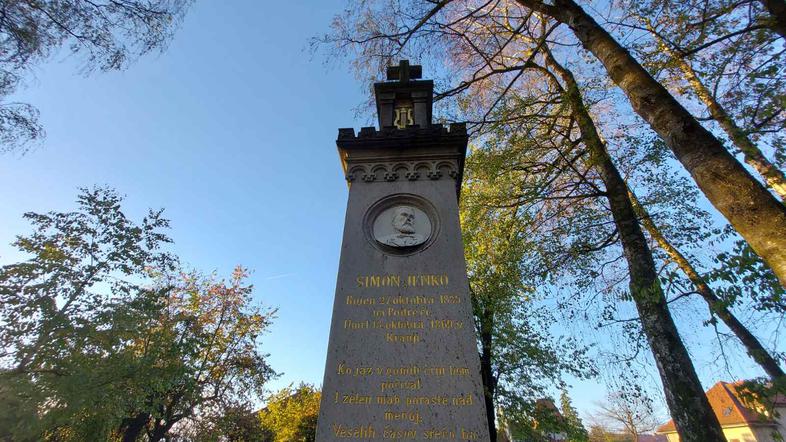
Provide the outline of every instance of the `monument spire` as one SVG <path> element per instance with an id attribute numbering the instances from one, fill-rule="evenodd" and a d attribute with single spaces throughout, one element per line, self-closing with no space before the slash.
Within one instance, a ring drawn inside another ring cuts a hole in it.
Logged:
<path id="1" fill-rule="evenodd" d="M 429 127 L 432 123 L 433 89 L 433 80 L 420 80 L 422 73 L 422 67 L 418 65 L 410 66 L 408 60 L 402 60 L 398 66 L 391 66 L 387 68 L 387 81 L 375 83 L 374 88 L 377 107 L 379 129 L 388 129 L 392 128 L 403 129 L 413 126 L 423 128 Z"/>
<path id="2" fill-rule="evenodd" d="M 337 145 L 341 162 L 350 186 L 333 311 L 316 441 L 367 440 L 371 441 L 398 440 L 489 441 L 489 436 L 458 213 L 458 195 L 468 140 L 465 124 L 453 124 L 448 127 L 432 123 L 433 81 L 421 79 L 422 68 L 404 61 L 387 69 L 387 81 L 374 83 L 379 127 L 363 127 L 356 136 L 354 129 L 339 129 Z"/>

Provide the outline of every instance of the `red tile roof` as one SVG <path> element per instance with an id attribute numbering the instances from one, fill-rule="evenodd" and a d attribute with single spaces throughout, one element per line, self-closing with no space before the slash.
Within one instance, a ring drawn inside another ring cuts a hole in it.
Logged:
<path id="1" fill-rule="evenodd" d="M 748 425 L 773 425 L 774 421 L 751 408 L 751 404 L 742 400 L 738 387 L 743 383 L 739 382 L 734 383 L 718 382 L 705 393 L 714 412 L 722 427 L 747 424 Z M 676 430 L 673 419 L 657 429 L 657 433 L 664 433 L 675 432 Z M 779 405 L 784 402 L 782 397 L 779 397 L 774 401 Z"/>

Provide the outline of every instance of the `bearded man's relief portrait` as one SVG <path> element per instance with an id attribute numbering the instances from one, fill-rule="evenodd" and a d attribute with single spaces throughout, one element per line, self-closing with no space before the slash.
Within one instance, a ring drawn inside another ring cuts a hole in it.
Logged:
<path id="1" fill-rule="evenodd" d="M 422 244 L 428 240 L 431 233 L 431 223 L 426 214 L 421 210 L 413 206 L 403 205 L 399 205 L 390 208 L 382 212 L 377 218 L 374 223 L 374 238 L 380 243 L 389 246 L 399 248 L 413 247 Z"/>

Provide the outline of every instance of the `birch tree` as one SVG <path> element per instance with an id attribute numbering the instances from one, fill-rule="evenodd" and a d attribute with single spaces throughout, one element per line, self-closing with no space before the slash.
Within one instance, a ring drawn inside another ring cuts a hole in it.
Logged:
<path id="1" fill-rule="evenodd" d="M 786 178 L 781 168 L 785 153 L 783 128 L 786 114 L 783 104 L 786 87 L 783 58 L 785 54 L 781 46 L 783 38 L 772 29 L 769 15 L 761 3 L 718 0 L 707 2 L 653 1 L 620 3 L 620 11 L 627 11 L 622 18 L 610 21 L 613 25 L 640 32 L 644 39 L 630 47 L 650 72 L 665 81 L 665 85 L 693 111 L 698 118 L 717 123 L 709 129 L 715 128 L 732 143 L 732 153 L 741 154 L 744 160 L 782 200 L 786 194 Z"/>

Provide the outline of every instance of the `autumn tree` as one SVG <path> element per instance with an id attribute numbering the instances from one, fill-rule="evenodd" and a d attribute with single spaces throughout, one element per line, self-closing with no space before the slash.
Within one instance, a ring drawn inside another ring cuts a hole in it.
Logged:
<path id="1" fill-rule="evenodd" d="M 656 222 L 634 194 L 630 192 L 631 201 L 645 229 L 653 240 L 666 256 L 666 260 L 676 265 L 692 285 L 695 292 L 705 300 L 713 317 L 710 322 L 719 320 L 726 325 L 744 347 L 749 355 L 773 381 L 786 380 L 786 378 L 778 360 L 732 310 L 731 306 L 738 303 L 742 295 L 740 287 L 750 286 L 755 292 L 749 298 L 761 297 L 774 300 L 776 305 L 772 306 L 767 300 L 760 304 L 759 309 L 781 311 L 776 300 L 782 297 L 783 289 L 776 281 L 766 282 L 768 275 L 767 269 L 757 270 L 757 259 L 749 259 L 730 268 L 722 266 L 703 276 L 686 256 L 670 241 L 666 237 Z M 712 286 L 711 280 L 717 281 L 722 279 L 735 282 L 727 287 L 721 288 L 721 295 Z M 726 260 L 727 254 L 721 254 L 718 259 L 721 263 Z M 746 283 L 740 284 L 736 281 L 746 277 Z M 753 282 L 764 279 L 757 286 Z"/>
<path id="2" fill-rule="evenodd" d="M 226 409 L 223 415 L 217 418 L 204 421 L 199 425 L 191 426 L 178 432 L 178 437 L 191 442 L 214 442 L 218 441 L 237 442 L 272 442 L 273 438 L 272 433 L 263 427 L 256 411 L 247 406 Z"/>
<path id="3" fill-rule="evenodd" d="M 101 310 L 109 298 L 90 290 L 98 283 L 110 284 L 116 296 L 127 295 L 142 290 L 142 286 L 134 282 L 132 276 L 147 276 L 148 267 L 154 267 L 163 273 L 176 269 L 177 259 L 163 248 L 172 241 L 164 233 L 169 224 L 160 211 L 150 211 L 139 225 L 125 217 L 120 208 L 121 198 L 113 191 L 99 188 L 89 190 L 83 189 L 78 198 L 79 210 L 66 213 L 24 214 L 36 229 L 32 235 L 18 237 L 14 244 L 20 251 L 31 256 L 30 260 L 2 267 L 2 275 L 3 327 L 0 334 L 6 348 L 13 348 L 13 353 L 3 355 L 15 373 L 26 373 L 39 369 L 53 359 L 61 348 L 68 347 L 66 341 L 58 342 L 58 337 L 70 335 L 86 315 Z"/>
<path id="4" fill-rule="evenodd" d="M 784 164 L 784 135 L 782 129 L 786 113 L 782 103 L 786 93 L 781 37 L 775 30 L 769 12 L 761 2 L 733 2 L 718 0 L 700 3 L 692 2 L 650 1 L 624 3 L 628 14 L 614 25 L 638 30 L 643 39 L 632 47 L 651 73 L 664 79 L 671 92 L 683 100 L 703 120 L 716 123 L 710 126 L 726 136 L 735 153 L 761 175 L 765 183 L 783 199 L 784 195 L 784 175 L 779 166 Z M 773 380 L 784 376 L 779 364 L 751 332 L 744 327 L 729 308 L 746 298 L 756 300 L 756 310 L 777 310 L 778 299 L 782 298 L 783 286 L 767 284 L 767 271 L 758 270 L 748 246 L 736 240 L 733 249 L 719 255 L 720 268 L 703 275 L 689 261 L 656 227 L 651 216 L 639 208 L 644 225 L 652 237 L 668 256 L 688 277 L 698 292 L 707 302 L 715 317 L 710 321 L 722 321 L 743 344 L 749 354 Z M 775 160 L 771 161 L 764 149 L 769 151 Z"/>
<path id="5" fill-rule="evenodd" d="M 610 424 L 610 426 L 618 431 L 631 436 L 632 441 L 637 441 L 640 435 L 653 432 L 658 426 L 659 422 L 653 411 L 651 401 L 638 392 L 632 390 L 613 392 L 608 395 L 605 401 L 597 404 L 598 410 L 595 417 Z"/>
<path id="6" fill-rule="evenodd" d="M 771 189 L 783 198 L 785 188 L 783 174 L 777 164 L 784 156 L 782 127 L 785 115 L 781 102 L 786 93 L 778 34 L 773 32 L 767 12 L 759 2 L 732 2 L 721 0 L 706 2 L 676 2 L 655 0 L 640 2 L 620 2 L 624 17 L 608 20 L 612 25 L 635 30 L 640 39 L 631 46 L 648 70 L 657 77 L 701 119 L 710 122 L 710 129 L 725 135 L 734 154 L 741 155 Z M 755 256 L 745 244 L 735 239 L 735 246 L 715 259 L 723 265 L 710 271 L 699 271 L 693 259 L 680 251 L 681 246 L 691 247 L 690 242 L 678 245 L 668 238 L 678 233 L 673 230 L 665 234 L 666 224 L 653 219 L 631 191 L 631 198 L 644 227 L 656 246 L 665 253 L 664 261 L 673 263 L 690 281 L 696 292 L 705 299 L 713 316 L 708 322 L 714 324 L 720 321 L 738 338 L 748 353 L 773 380 L 784 376 L 777 360 L 736 316 L 731 308 L 744 300 L 755 300 L 756 310 L 775 310 L 784 288 L 776 281 L 768 282 L 767 270 L 757 268 Z M 764 152 L 765 147 L 775 156 L 775 163 L 769 160 Z M 679 284 L 671 272 L 666 279 Z M 731 237 L 729 228 L 720 237 Z M 773 299 L 772 303 L 758 300 Z"/>
<path id="7" fill-rule="evenodd" d="M 316 435 L 316 428 L 320 402 L 321 392 L 312 385 L 302 383 L 295 388 L 291 385 L 278 391 L 268 398 L 266 407 L 259 412 L 259 418 L 262 423 L 262 427 L 273 435 L 273 442 L 314 442 Z"/>
<path id="8" fill-rule="evenodd" d="M 156 442 L 179 431 L 178 424 L 190 422 L 182 427 L 208 426 L 230 411 L 250 406 L 252 399 L 261 393 L 265 381 L 274 374 L 259 349 L 258 340 L 271 321 L 275 312 L 250 305 L 251 287 L 244 283 L 246 272 L 239 267 L 228 281 L 181 270 L 176 257 L 166 249 L 170 241 L 165 232 L 168 222 L 159 211 L 151 211 L 139 225 L 125 216 L 120 207 L 121 198 L 112 190 L 96 189 L 81 192 L 78 211 L 24 215 L 34 224 L 33 234 L 19 236 L 15 244 L 29 259 L 0 267 L 0 338 L 5 349 L 0 374 L 0 428 L 13 440 L 84 440 L 91 439 L 135 441 L 143 436 Z"/>
<path id="9" fill-rule="evenodd" d="M 192 0 L 126 0 L 122 1 L 104 0 L 5 0 L 0 3 L 0 64 L 0 151 L 22 148 L 28 143 L 42 137 L 45 133 L 38 120 L 38 111 L 29 104 L 9 101 L 8 96 L 12 94 L 34 66 L 46 60 L 64 47 L 70 53 L 78 57 L 83 73 L 123 69 L 137 58 L 150 52 L 165 50 Z"/>
<path id="10" fill-rule="evenodd" d="M 228 411 L 235 412 L 239 409 L 249 412 L 254 399 L 262 396 L 265 383 L 275 375 L 259 348 L 259 339 L 274 318 L 276 311 L 251 305 L 252 286 L 245 283 L 247 271 L 239 266 L 227 281 L 193 272 L 180 274 L 174 279 L 164 281 L 169 293 L 157 318 L 137 340 L 138 347 L 130 346 L 129 351 L 135 352 L 144 351 L 148 359 L 144 363 L 153 365 L 154 369 L 166 368 L 166 373 L 158 377 L 158 389 L 141 382 L 138 392 L 139 396 L 132 409 L 133 414 L 124 420 L 121 425 L 125 440 L 133 441 L 144 432 L 151 441 L 163 440 L 182 421 L 190 425 L 209 428 L 226 416 Z"/>
<path id="11" fill-rule="evenodd" d="M 571 224 L 576 222 L 576 208 L 579 201 L 585 208 L 584 202 L 602 198 L 608 201 L 611 209 L 607 212 L 601 205 L 586 214 L 592 216 L 611 216 L 614 228 L 593 238 L 593 231 L 586 232 L 588 244 L 578 243 L 579 249 L 575 251 L 586 256 L 588 251 L 601 249 L 619 241 L 624 252 L 630 279 L 630 294 L 637 307 L 639 318 L 661 371 L 661 378 L 673 412 L 678 413 L 686 407 L 703 407 L 703 413 L 694 409 L 691 425 L 701 427 L 714 419 L 708 404 L 695 404 L 694 397 L 703 397 L 703 391 L 668 310 L 666 300 L 657 275 L 652 255 L 628 194 L 627 185 L 611 159 L 579 92 L 578 86 L 570 73 L 545 51 L 547 64 L 554 72 L 530 62 L 532 70 L 551 78 L 550 89 L 554 97 L 564 99 L 569 107 L 549 117 L 533 118 L 526 126 L 534 128 L 521 131 L 528 134 L 527 140 L 512 135 L 504 140 L 513 145 L 520 156 L 532 157 L 531 164 L 507 156 L 507 161 L 496 160 L 494 164 L 504 164 L 504 173 L 510 177 L 520 175 L 527 180 L 536 175 L 533 171 L 538 170 L 545 184 L 509 185 L 501 185 L 500 169 L 490 179 L 498 188 L 503 201 L 496 201 L 497 205 L 519 209 L 527 205 L 537 206 L 541 217 L 548 220 L 551 215 L 545 214 L 543 210 L 555 205 L 555 215 L 570 213 Z M 549 95 L 540 95 L 534 101 L 539 107 L 539 115 L 550 115 L 550 111 L 544 105 Z M 552 162 L 543 158 L 543 153 L 556 149 L 560 162 Z M 522 187 L 542 190 L 529 195 L 522 191 Z M 554 110 L 561 108 L 560 100 L 554 100 Z M 601 221 L 596 218 L 589 223 L 602 226 Z M 580 135 L 579 142 L 571 140 L 574 133 Z M 569 206 L 560 207 L 560 200 L 568 201 Z M 541 222 L 535 217 L 527 224 L 535 224 Z M 563 181 L 565 177 L 573 175 L 573 181 Z M 553 146 L 559 138 L 563 140 L 561 145 Z M 544 146 L 539 146 L 536 140 L 543 140 Z"/>
<path id="12" fill-rule="evenodd" d="M 590 427 L 589 434 L 589 442 L 636 442 L 629 436 L 622 434 L 616 433 L 601 425 L 595 424 Z"/>

